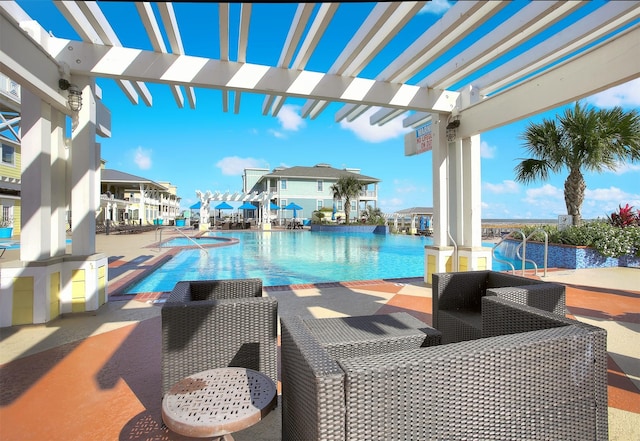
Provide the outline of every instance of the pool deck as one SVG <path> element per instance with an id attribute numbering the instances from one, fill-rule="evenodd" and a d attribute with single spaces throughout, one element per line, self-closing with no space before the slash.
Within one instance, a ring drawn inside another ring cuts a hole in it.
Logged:
<path id="1" fill-rule="evenodd" d="M 115 295 L 96 312 L 66 316 L 44 325 L 19 326 L 0 329 L 0 437 L 3 441 L 16 440 L 186 440 L 163 427 L 160 415 L 160 309 L 165 293 L 150 293 L 133 296 Z M 544 279 L 567 285 L 567 305 L 571 315 L 577 319 L 606 329 L 608 333 L 609 369 L 608 383 L 610 440 L 640 440 L 640 268 L 605 268 L 582 270 L 551 270 Z M 325 317 L 377 314 L 399 311 L 406 311 L 431 324 L 431 289 L 418 278 L 386 281 L 381 280 L 265 288 L 267 295 L 278 298 L 280 316 L 295 315 Z M 109 293 L 117 293 L 138 273 L 149 269 L 167 257 L 168 249 L 158 249 L 154 232 L 132 235 L 97 235 L 96 249 L 109 257 Z M 234 434 L 236 441 L 280 441 L 280 407 L 255 426 Z M 18 250 L 8 250 L 1 261 L 18 259 Z"/>

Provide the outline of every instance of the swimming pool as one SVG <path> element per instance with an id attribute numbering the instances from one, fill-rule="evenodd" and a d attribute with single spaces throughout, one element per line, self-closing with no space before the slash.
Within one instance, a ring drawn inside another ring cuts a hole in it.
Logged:
<path id="1" fill-rule="evenodd" d="M 432 238 L 420 236 L 362 234 L 342 234 L 302 231 L 286 232 L 261 232 L 211 233 L 217 236 L 239 240 L 235 245 L 207 249 L 208 254 L 199 249 L 188 249 L 180 252 L 148 276 L 128 288 L 127 293 L 171 291 L 177 282 L 183 280 L 227 279 L 260 277 L 266 286 L 391 278 L 422 277 L 424 273 L 424 246 L 433 244 Z M 188 239 L 175 239 L 174 245 L 194 245 Z M 494 261 L 494 269 L 502 270 L 509 269 Z M 202 238 L 200 243 L 217 241 L 212 238 Z"/>

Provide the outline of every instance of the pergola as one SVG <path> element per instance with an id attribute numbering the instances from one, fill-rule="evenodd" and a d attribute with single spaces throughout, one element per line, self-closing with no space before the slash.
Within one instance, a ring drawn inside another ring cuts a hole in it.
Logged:
<path id="1" fill-rule="evenodd" d="M 277 115 L 286 99 L 305 99 L 301 115 L 314 119 L 332 103 L 343 103 L 335 115 L 336 121 L 358 119 L 369 107 L 379 108 L 370 118 L 370 124 L 383 124 L 396 117 L 416 130 L 405 137 L 405 154 L 412 155 L 431 150 L 433 167 L 434 245 L 425 251 L 425 278 L 429 283 L 432 273 L 455 269 L 478 269 L 491 267 L 491 254 L 481 247 L 480 134 L 640 77 L 640 1 L 459 1 L 415 39 L 395 39 L 417 19 L 426 2 L 390 2 L 363 4 L 369 14 L 362 20 L 349 20 L 354 28 L 340 30 L 351 37 L 331 64 L 320 70 L 307 70 L 307 64 L 342 7 L 341 3 L 303 3 L 293 6 L 292 20 L 278 58 L 267 64 L 250 62 L 247 56 L 250 24 L 257 13 L 268 12 L 269 4 L 241 3 L 237 46 L 230 44 L 230 21 L 236 9 L 225 3 L 217 4 L 217 20 L 210 25 L 218 30 L 219 58 L 211 59 L 186 53 L 180 30 L 189 23 L 177 20 L 178 3 L 137 3 L 129 6 L 128 20 L 140 20 L 148 36 L 150 49 L 124 46 L 97 2 L 59 1 L 54 3 L 81 40 L 53 37 L 14 2 L 0 2 L 0 70 L 21 85 L 22 205 L 22 237 L 21 264 L 14 272 L 2 271 L 2 299 L 13 294 L 12 279 L 34 273 L 34 322 L 50 320 L 51 278 L 59 275 L 62 313 L 79 304 L 95 309 L 106 297 L 106 258 L 95 251 L 95 210 L 99 203 L 98 182 L 99 147 L 95 136 L 111 136 L 110 117 L 94 79 L 113 78 L 132 103 L 152 106 L 153 98 L 145 83 L 162 83 L 171 88 L 177 105 L 195 107 L 198 88 L 222 90 L 221 108 L 239 113 L 242 93 L 264 94 L 262 109 L 242 109 L 260 115 Z M 69 180 L 60 180 L 65 115 L 74 119 Z M 84 105 L 78 113 L 68 109 L 66 92 L 59 88 L 61 78 L 79 87 Z M 72 256 L 65 255 L 64 208 L 70 204 L 74 221 Z M 71 287 L 79 270 L 84 271 L 83 300 L 72 300 Z M 396 57 L 373 75 L 375 57 L 393 50 Z M 271 42 L 269 33 L 260 38 Z"/>

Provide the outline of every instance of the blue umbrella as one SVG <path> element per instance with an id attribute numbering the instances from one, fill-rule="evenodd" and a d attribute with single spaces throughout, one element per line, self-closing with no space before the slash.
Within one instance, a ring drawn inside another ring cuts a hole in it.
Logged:
<path id="1" fill-rule="evenodd" d="M 272 202 L 270 202 L 270 210 L 278 210 L 281 208 L 278 205 Z"/>
<path id="2" fill-rule="evenodd" d="M 189 207 L 192 210 L 200 209 L 201 206 L 201 202 L 200 201 L 195 204 Z"/>
<path id="3" fill-rule="evenodd" d="M 244 202 L 239 208 L 238 206 L 238 209 L 247 210 L 255 210 L 256 208 L 257 207 L 248 202 Z"/>
<path id="4" fill-rule="evenodd" d="M 233 209 L 233 207 L 229 204 L 228 203 L 223 201 L 214 208 L 220 210 L 225 209 Z"/>
<path id="5" fill-rule="evenodd" d="M 302 210 L 303 208 L 293 202 L 291 202 L 285 207 L 283 208 L 286 210 L 293 210 L 293 217 L 296 218 L 297 216 L 297 210 Z"/>
<path id="6" fill-rule="evenodd" d="M 336 206 L 334 202 L 333 207 L 332 215 L 331 219 L 334 220 L 335 220 L 336 210 Z"/>

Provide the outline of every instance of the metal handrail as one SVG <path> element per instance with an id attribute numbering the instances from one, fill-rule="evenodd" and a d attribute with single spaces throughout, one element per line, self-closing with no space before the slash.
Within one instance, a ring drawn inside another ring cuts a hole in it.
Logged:
<path id="1" fill-rule="evenodd" d="M 503 237 L 502 237 L 500 241 L 496 243 L 492 249 L 492 258 L 497 261 L 508 265 L 511 267 L 512 274 L 515 274 L 515 268 L 513 264 L 509 261 L 501 259 L 500 260 L 497 256 L 496 258 L 495 252 L 499 245 L 501 245 L 505 240 L 507 238 L 514 232 L 518 232 L 522 233 L 524 238 L 524 234 L 519 230 L 514 230 L 507 235 Z"/>
<path id="2" fill-rule="evenodd" d="M 545 239 L 544 254 L 543 261 L 544 273 L 543 277 L 547 276 L 548 253 L 548 234 L 543 228 L 539 228 L 530 233 L 530 235 L 525 240 L 529 240 L 535 233 L 540 232 L 544 235 Z M 537 275 L 537 266 L 534 261 L 529 260 L 534 264 L 535 268 L 535 275 Z M 525 245 L 523 260 L 526 255 L 526 247 Z"/>
<path id="3" fill-rule="evenodd" d="M 179 233 L 192 242 L 203 251 L 208 254 L 208 251 L 200 244 L 191 237 L 186 235 L 184 232 L 177 227 L 173 227 L 173 229 Z M 159 244 L 159 248 L 158 250 L 160 251 L 162 247 L 162 231 L 163 229 L 164 228 L 160 227 L 156 229 L 156 242 L 157 240 Z M 158 239 L 158 230 L 159 232 L 159 242 Z"/>

